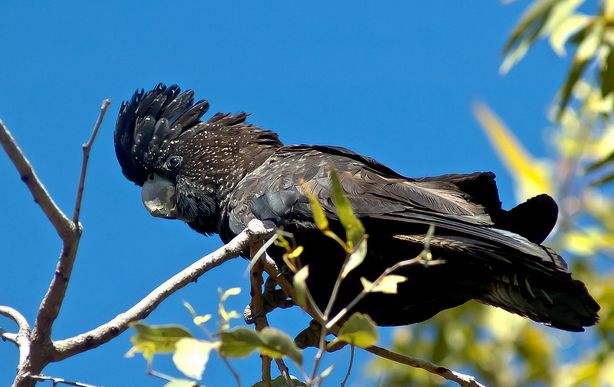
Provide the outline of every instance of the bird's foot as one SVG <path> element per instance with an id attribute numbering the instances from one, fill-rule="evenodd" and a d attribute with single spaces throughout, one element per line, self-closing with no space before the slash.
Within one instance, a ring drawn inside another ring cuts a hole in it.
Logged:
<path id="1" fill-rule="evenodd" d="M 322 329 L 321 324 L 315 320 L 311 320 L 309 326 L 302 331 L 295 337 L 294 342 L 299 348 L 304 349 L 309 347 L 313 347 L 318 348 L 320 344 L 320 341 Z M 348 343 L 342 342 L 330 342 L 326 341 L 324 342 L 327 352 L 334 352 L 343 348 Z"/>

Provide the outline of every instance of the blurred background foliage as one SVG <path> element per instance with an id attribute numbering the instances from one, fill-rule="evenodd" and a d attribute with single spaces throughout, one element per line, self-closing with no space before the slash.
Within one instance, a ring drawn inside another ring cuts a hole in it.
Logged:
<path id="1" fill-rule="evenodd" d="M 574 334 L 547 328 L 499 309 L 482 306 L 475 302 L 447 311 L 424 323 L 398 329 L 394 334 L 393 349 L 405 354 L 431 360 L 472 374 L 485 384 L 495 386 L 614 386 L 614 199 L 612 195 L 614 183 L 614 122 L 612 115 L 614 100 L 614 0 L 593 1 L 571 0 L 538 0 L 530 3 L 503 48 L 504 57 L 500 71 L 506 75 L 538 41 L 547 39 L 552 49 L 563 59 L 570 62 L 568 73 L 554 99 L 549 116 L 551 126 L 544 129 L 552 157 L 537 160 L 526 151 L 511 129 L 484 104 L 475 104 L 475 115 L 514 181 L 517 202 L 546 191 L 556 198 L 560 207 L 559 224 L 545 244 L 562 251 L 576 278 L 583 280 L 601 305 L 600 323 L 585 334 Z M 377 359 L 370 364 L 368 370 L 384 386 L 441 386 L 445 382 L 425 372 Z"/>

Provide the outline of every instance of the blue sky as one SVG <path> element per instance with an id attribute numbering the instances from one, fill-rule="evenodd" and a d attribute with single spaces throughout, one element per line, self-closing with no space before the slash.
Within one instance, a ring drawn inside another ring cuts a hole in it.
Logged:
<path id="1" fill-rule="evenodd" d="M 505 119 L 533 154 L 544 156 L 548 150 L 544 145 L 545 111 L 564 75 L 565 64 L 541 45 L 505 78 L 498 74 L 502 44 L 527 2 L 522 0 L 506 7 L 496 1 L 476 2 L 442 0 L 421 2 L 311 1 L 221 1 L 131 2 L 111 0 L 103 2 L 63 2 L 3 1 L 1 5 L 0 118 L 8 125 L 54 197 L 64 209 L 71 212 L 81 156 L 80 144 L 87 138 L 102 98 L 111 97 L 113 104 L 93 151 L 82 215 L 84 234 L 69 291 L 53 333 L 58 340 L 96 327 L 133 304 L 170 275 L 221 244 L 217 238 L 198 235 L 181 223 L 151 218 L 142 207 L 139 190 L 122 176 L 113 151 L 112 132 L 119 104 L 137 88 L 149 88 L 161 81 L 196 90 L 197 98 L 208 98 L 213 111 L 249 111 L 253 123 L 277 131 L 286 143 L 318 143 L 342 145 L 372 156 L 409 177 L 491 169 L 496 172 L 504 204 L 513 205 L 512 184 L 471 114 L 471 102 L 484 99 Z M 32 322 L 55 265 L 61 243 L 4 155 L 0 151 L 0 212 L 0 254 L 4 259 L 0 275 L 0 303 L 17 307 Z M 122 357 L 129 347 L 130 331 L 107 345 L 46 368 L 47 374 L 105 386 L 137 385 L 156 386 L 161 382 L 145 375 L 143 360 Z M 164 302 L 148 319 L 149 323 L 190 322 L 180 302 L 188 299 L 200 312 L 215 311 L 218 287 L 246 286 L 245 263 L 240 261 L 225 264 Z M 18 355 L 13 345 L 0 343 L 0 385 L 10 385 Z M 271 323 L 294 334 L 307 322 L 297 310 L 273 313 Z M 215 387 L 228 379 L 228 372 L 215 358 L 205 372 L 204 383 Z M 255 358 L 235 362 L 246 386 L 258 380 L 259 364 Z M 352 385 L 367 385 L 362 367 L 369 357 L 359 352 Z M 338 364 L 331 380 L 340 380 L 348 354 L 335 354 L 324 361 Z M 229 304 L 241 311 L 249 298 L 244 293 Z M 159 359 L 159 370 L 173 372 L 168 359 Z M 3 318 L 0 325 L 8 330 L 13 325 Z M 391 331 L 383 331 L 385 342 Z"/>

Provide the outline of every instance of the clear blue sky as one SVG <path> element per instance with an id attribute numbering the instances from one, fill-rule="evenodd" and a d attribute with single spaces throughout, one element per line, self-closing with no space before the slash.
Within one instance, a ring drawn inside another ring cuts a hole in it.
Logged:
<path id="1" fill-rule="evenodd" d="M 149 88 L 161 81 L 195 89 L 198 98 L 208 98 L 214 111 L 251 111 L 251 121 L 279 132 L 285 143 L 319 143 L 343 145 L 369 155 L 410 176 L 489 170 L 496 172 L 503 200 L 508 207 L 513 201 L 510 179 L 471 115 L 471 103 L 478 99 L 488 102 L 504 118 L 533 153 L 545 156 L 544 135 L 546 109 L 564 75 L 565 65 L 542 45 L 506 77 L 498 75 L 501 45 L 527 2 L 522 0 L 506 7 L 495 1 L 475 2 L 442 0 L 417 2 L 315 1 L 221 1 L 131 2 L 112 0 L 101 2 L 12 1 L 1 2 L 0 117 L 10 128 L 62 209 L 71 210 L 81 157 L 80 145 L 89 133 L 101 100 L 107 96 L 114 101 L 93 151 L 82 217 L 85 229 L 69 291 L 52 336 L 62 339 L 95 327 L 132 305 L 160 282 L 220 244 L 217 237 L 206 238 L 189 230 L 185 224 L 151 218 L 142 206 L 139 190 L 122 176 L 113 151 L 112 133 L 118 107 L 137 88 Z M 60 242 L 5 157 L 0 151 L 0 252 L 3 262 L 0 274 L 0 303 L 17 307 L 32 321 L 55 266 Z M 160 385 L 160 381 L 145 376 L 143 360 L 123 358 L 129 346 L 130 331 L 107 345 L 48 367 L 45 373 L 103 386 Z M 246 286 L 243 261 L 227 263 L 165 301 L 148 319 L 149 323 L 190 322 L 180 302 L 187 299 L 200 311 L 215 311 L 218 287 Z M 18 352 L 8 343 L 0 343 L 0 386 L 11 382 Z M 296 311 L 273 313 L 271 323 L 295 334 L 306 320 Z M 229 374 L 217 359 L 211 360 L 203 380 L 209 387 L 224 384 Z M 235 362 L 246 386 L 257 381 L 259 366 L 256 358 Z M 369 357 L 360 353 L 352 385 L 368 385 L 362 367 Z M 338 381 L 348 354 L 337 354 L 324 361 L 341 361 L 331 380 Z M 248 300 L 244 293 L 230 304 L 241 311 Z M 167 358 L 157 361 L 162 371 L 173 372 Z M 0 325 L 11 330 L 12 322 L 2 319 Z M 386 341 L 390 331 L 382 331 Z"/>

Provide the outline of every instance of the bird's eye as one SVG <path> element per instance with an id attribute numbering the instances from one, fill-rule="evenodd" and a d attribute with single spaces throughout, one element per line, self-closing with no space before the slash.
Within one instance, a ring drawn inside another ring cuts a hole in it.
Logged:
<path id="1" fill-rule="evenodd" d="M 173 170 L 179 167 L 182 161 L 182 157 L 180 156 L 174 155 L 170 157 L 169 157 L 166 162 L 166 165 L 168 169 Z"/>
<path id="2" fill-rule="evenodd" d="M 149 181 L 153 181 L 154 179 L 154 174 L 152 173 L 150 173 L 147 178 Z"/>

